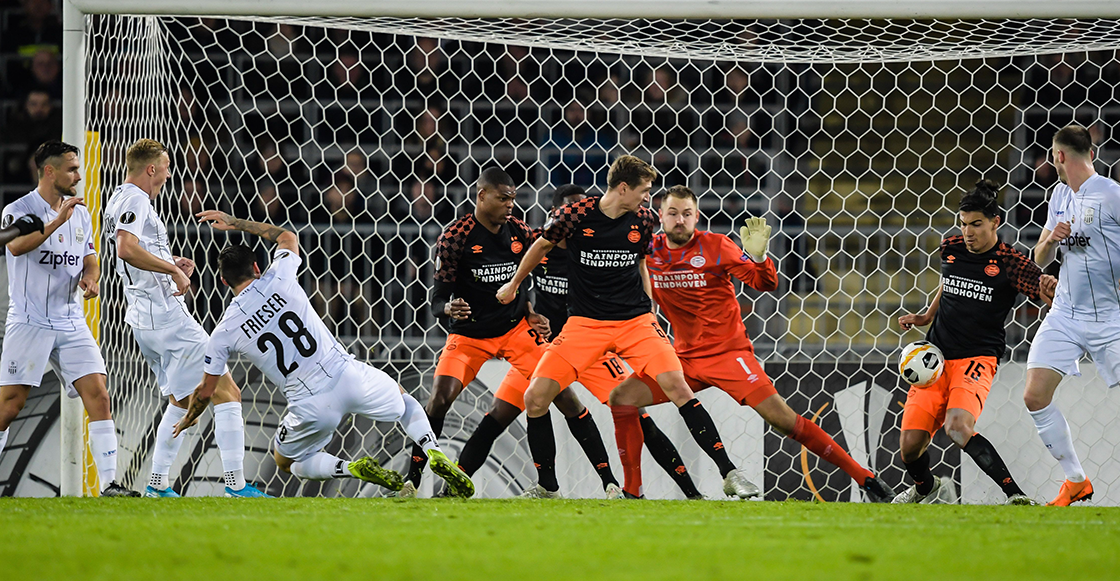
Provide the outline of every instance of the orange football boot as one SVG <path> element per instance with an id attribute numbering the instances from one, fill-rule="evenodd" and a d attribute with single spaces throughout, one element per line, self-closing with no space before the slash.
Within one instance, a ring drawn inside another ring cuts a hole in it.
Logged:
<path id="1" fill-rule="evenodd" d="M 1046 505 L 1048 506 L 1068 506 L 1074 502 L 1090 500 L 1093 494 L 1093 489 L 1090 481 L 1086 478 L 1084 481 L 1077 483 L 1065 480 L 1061 487 L 1057 496 Z"/>

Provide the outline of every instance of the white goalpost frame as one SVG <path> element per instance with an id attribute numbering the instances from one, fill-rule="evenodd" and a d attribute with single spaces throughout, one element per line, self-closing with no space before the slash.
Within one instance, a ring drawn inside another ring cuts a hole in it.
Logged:
<path id="1" fill-rule="evenodd" d="M 589 1 L 505 0 L 473 1 L 419 0 L 407 3 L 380 0 L 367 2 L 284 0 L 197 0 L 189 3 L 167 0 L 63 0 L 63 139 L 84 151 L 86 126 L 85 63 L 86 44 L 85 14 L 165 15 L 230 17 L 245 16 L 270 17 L 307 16 L 365 17 L 369 16 L 495 18 L 759 18 L 888 18 L 914 19 L 937 18 L 960 19 L 1001 18 L 1120 18 L 1120 3 L 1108 0 L 1078 0 L 1062 3 L 1043 0 L 956 0 L 941 2 L 905 0 L 868 0 L 846 1 L 790 0 L 736 1 L 704 0 L 618 0 L 614 2 Z M 80 496 L 83 489 L 83 414 L 80 400 L 67 398 L 64 393 L 61 399 L 61 496 Z M 502 44 L 501 37 L 490 40 Z M 110 276 L 103 264 L 103 275 Z"/>

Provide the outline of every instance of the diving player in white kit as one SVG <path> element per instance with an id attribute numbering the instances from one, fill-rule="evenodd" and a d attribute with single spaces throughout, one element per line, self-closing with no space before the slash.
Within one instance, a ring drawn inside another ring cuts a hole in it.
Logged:
<path id="1" fill-rule="evenodd" d="M 1066 477 L 1057 497 L 1047 504 L 1061 506 L 1091 498 L 1094 490 L 1078 459 L 1067 422 L 1052 397 L 1064 375 L 1079 375 L 1078 359 L 1087 352 L 1096 364 L 1098 374 L 1110 388 L 1120 382 L 1120 186 L 1093 169 L 1092 139 L 1084 127 L 1070 125 L 1058 131 L 1053 138 L 1052 156 L 1061 184 L 1055 187 L 1050 200 L 1046 225 L 1034 250 L 1034 259 L 1043 268 L 1053 261 L 1058 247 L 1064 252 L 1052 308 L 1031 343 L 1024 400 L 1045 445 L 1060 464 Z"/>
<path id="2" fill-rule="evenodd" d="M 410 438 L 425 450 L 434 472 L 445 479 L 451 496 L 471 497 L 475 490 L 470 478 L 441 452 L 423 407 L 384 372 L 356 360 L 330 334 L 296 278 L 301 262 L 297 235 L 283 228 L 234 218 L 218 210 L 198 213 L 199 220 L 219 230 L 240 230 L 276 243 L 272 264 L 261 274 L 253 250 L 243 245 L 227 246 L 219 255 L 219 269 L 223 282 L 231 287 L 235 295 L 213 333 L 206 351 L 203 383 L 196 389 L 185 417 L 180 422 L 176 432 L 194 422 L 212 396 L 231 356 L 238 352 L 263 372 L 269 381 L 282 390 L 289 403 L 274 440 L 276 466 L 303 479 L 322 480 L 352 476 L 396 491 L 402 489 L 403 479 L 399 473 L 382 467 L 370 456 L 351 463 L 323 451 L 343 417 L 353 413 L 378 421 L 398 421 Z"/>
<path id="3" fill-rule="evenodd" d="M 144 493 L 145 497 L 179 497 L 171 486 L 169 472 L 183 441 L 173 437 L 174 426 L 186 413 L 188 398 L 201 381 L 204 353 L 209 336 L 188 310 L 184 298 L 190 287 L 189 278 L 195 265 L 190 259 L 172 256 L 166 227 L 152 204 L 170 176 L 170 159 L 165 147 L 152 139 L 140 139 L 128 148 L 125 159 L 128 173 L 125 182 L 114 190 L 105 209 L 106 225 L 117 258 L 115 270 L 122 280 L 128 305 L 125 316 L 144 358 L 155 375 L 161 394 L 170 400 L 155 433 L 151 476 Z M 214 397 L 214 439 L 221 456 L 226 497 L 245 498 L 268 496 L 245 480 L 243 466 L 245 448 L 244 425 L 240 390 L 227 370 L 220 377 Z"/>
<path id="4" fill-rule="evenodd" d="M 58 141 L 47 141 L 34 154 L 39 180 L 37 188 L 3 209 L 2 226 L 8 227 L 33 214 L 46 226 L 12 240 L 6 246 L 11 307 L 8 313 L 0 366 L 0 451 L 5 443 L 8 428 L 26 402 L 31 389 L 39 386 L 48 367 L 53 368 L 71 397 L 81 397 L 88 416 L 88 443 L 98 474 L 101 496 L 135 497 L 140 494 L 116 484 L 117 437 L 106 386 L 106 367 L 98 346 L 86 322 L 82 301 L 98 296 L 100 269 L 94 247 L 91 216 L 75 189 L 82 177 L 77 147 Z"/>

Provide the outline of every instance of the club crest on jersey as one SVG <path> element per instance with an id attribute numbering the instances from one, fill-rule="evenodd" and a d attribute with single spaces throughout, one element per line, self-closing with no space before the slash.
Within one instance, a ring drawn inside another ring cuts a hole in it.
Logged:
<path id="1" fill-rule="evenodd" d="M 641 238 L 641 234 L 638 230 L 633 230 L 628 233 L 627 238 L 631 243 L 638 243 Z"/>
<path id="2" fill-rule="evenodd" d="M 990 264 L 985 267 L 984 271 L 988 276 L 993 277 L 997 276 L 1001 272 L 998 266 L 994 264 Z"/>
<path id="3" fill-rule="evenodd" d="M 512 252 L 516 254 L 521 252 L 523 248 L 523 244 L 517 240 L 513 240 L 510 247 Z"/>
<path id="4" fill-rule="evenodd" d="M 62 235 L 61 232 L 58 236 L 58 239 L 59 243 L 63 243 L 64 241 L 63 233 Z"/>
<path id="5" fill-rule="evenodd" d="M 1083 216 L 1083 220 L 1084 224 L 1092 224 L 1094 217 L 1094 208 L 1086 208 Z"/>
<path id="6" fill-rule="evenodd" d="M 689 259 L 689 264 L 695 268 L 702 268 L 706 263 L 706 259 L 701 255 L 696 255 Z"/>
<path id="7" fill-rule="evenodd" d="M 77 240 L 78 239 L 84 239 L 84 230 L 80 227 L 78 228 L 77 228 L 75 232 Z"/>
<path id="8" fill-rule="evenodd" d="M 480 245 L 473 245 L 471 249 L 473 253 L 481 253 L 483 249 L 484 248 Z"/>

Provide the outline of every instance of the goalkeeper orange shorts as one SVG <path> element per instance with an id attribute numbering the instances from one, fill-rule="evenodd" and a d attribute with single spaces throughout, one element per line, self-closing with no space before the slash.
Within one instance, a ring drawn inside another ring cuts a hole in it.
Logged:
<path id="1" fill-rule="evenodd" d="M 643 371 L 652 376 L 671 371 L 681 371 L 681 365 L 669 340 L 651 312 L 623 321 L 604 321 L 578 316 L 570 317 L 559 335 L 552 341 L 534 372 L 533 377 L 544 377 L 555 381 L 561 385 L 567 385 L 599 361 L 609 352 L 613 352 L 625 360 L 636 371 Z"/>
<path id="2" fill-rule="evenodd" d="M 752 350 L 730 351 L 719 355 L 697 358 L 680 358 L 686 382 L 695 393 L 714 386 L 726 392 L 742 405 L 754 407 L 777 392 L 774 385 L 755 357 Z M 637 373 L 633 375 L 647 385 L 653 396 L 653 405 L 670 401 L 661 389 L 654 376 L 644 373 Z"/>
<path id="3" fill-rule="evenodd" d="M 912 386 L 908 393 L 904 409 L 901 430 L 921 430 L 933 434 L 944 425 L 947 409 L 962 409 L 971 413 L 978 420 L 991 388 L 998 363 L 997 358 L 990 356 L 946 360 L 942 376 L 932 385 L 922 388 Z"/>
<path id="4" fill-rule="evenodd" d="M 532 373 L 544 352 L 546 341 L 537 334 L 523 318 L 519 324 L 502 336 L 485 339 L 478 339 L 450 333 L 440 354 L 434 375 L 455 377 L 465 386 L 474 380 L 479 370 L 486 361 L 496 358 L 503 358 L 510 362 L 513 367 L 526 377 Z"/>

